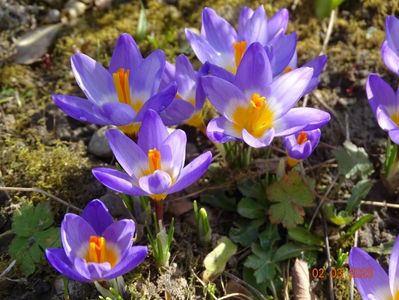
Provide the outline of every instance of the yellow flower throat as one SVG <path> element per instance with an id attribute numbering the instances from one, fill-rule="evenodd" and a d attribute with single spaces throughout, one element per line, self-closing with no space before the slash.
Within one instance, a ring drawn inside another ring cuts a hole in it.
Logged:
<path id="1" fill-rule="evenodd" d="M 107 247 L 105 238 L 97 236 L 90 236 L 88 249 L 84 259 L 89 263 L 103 263 L 108 262 L 113 268 L 117 264 L 118 260 L 118 255 L 114 250 Z"/>

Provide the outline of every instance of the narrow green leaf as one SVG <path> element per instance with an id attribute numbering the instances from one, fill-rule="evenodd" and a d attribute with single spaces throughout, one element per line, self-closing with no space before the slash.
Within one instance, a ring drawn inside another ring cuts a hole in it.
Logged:
<path id="1" fill-rule="evenodd" d="M 291 258 L 298 257 L 305 251 L 319 250 L 321 249 L 320 247 L 304 245 L 300 245 L 295 243 L 290 242 L 283 245 L 275 251 L 273 258 L 273 260 L 275 263 L 286 260 Z"/>
<path id="2" fill-rule="evenodd" d="M 361 200 L 365 198 L 371 189 L 373 185 L 372 181 L 368 179 L 367 179 L 359 181 L 354 187 L 353 187 L 351 196 L 348 200 L 347 205 L 345 210 L 349 213 L 350 213 L 359 206 Z"/>
<path id="3" fill-rule="evenodd" d="M 323 246 L 324 244 L 323 239 L 320 237 L 313 234 L 304 228 L 302 227 L 294 227 L 296 228 L 292 228 L 288 229 L 288 236 L 291 240 L 312 246 Z"/>
<path id="4" fill-rule="evenodd" d="M 148 24 L 147 20 L 144 6 L 141 0 L 141 6 L 139 16 L 137 27 L 137 31 L 136 36 L 138 40 L 141 40 L 145 38 L 147 34 Z"/>
<path id="5" fill-rule="evenodd" d="M 351 236 L 352 235 L 364 225 L 371 221 L 374 217 L 372 214 L 367 214 L 361 217 L 350 227 L 346 233 L 347 236 Z"/>

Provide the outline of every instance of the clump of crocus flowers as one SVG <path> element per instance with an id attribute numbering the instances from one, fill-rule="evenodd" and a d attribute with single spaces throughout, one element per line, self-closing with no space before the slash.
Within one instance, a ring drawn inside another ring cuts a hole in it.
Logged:
<path id="1" fill-rule="evenodd" d="M 199 128 L 215 143 L 243 142 L 251 148 L 269 147 L 275 138 L 283 138 L 288 156 L 293 159 L 302 160 L 310 156 L 320 140 L 320 128 L 329 122 L 331 115 L 319 109 L 295 106 L 301 98 L 315 88 L 328 58 L 323 55 L 297 68 L 296 33 L 287 34 L 288 12 L 285 8 L 268 20 L 263 5 L 254 10 L 245 7 L 241 10 L 237 30 L 210 8 L 204 8 L 202 16 L 202 26 L 200 35 L 186 29 L 186 36 L 194 52 L 203 65 L 196 71 L 187 57 L 183 55 L 178 56 L 174 65 L 166 61 L 164 53 L 160 50 L 156 50 L 144 58 L 133 38 L 125 33 L 120 36 L 116 44 L 108 69 L 83 53 L 76 53 L 71 60 L 73 73 L 77 82 L 88 99 L 67 95 L 52 95 L 54 102 L 68 115 L 78 120 L 95 124 L 114 126 L 105 133 L 119 168 L 98 167 L 93 170 L 94 177 L 107 187 L 130 197 L 149 197 L 153 203 L 156 211 L 155 234 L 148 233 L 153 253 L 161 253 L 155 259 L 161 265 L 167 265 L 170 255 L 169 249 L 173 238 L 173 224 L 167 232 L 163 222 L 163 202 L 168 195 L 183 190 L 200 179 L 207 172 L 213 156 L 210 151 L 205 151 L 185 166 L 187 136 L 183 130 L 169 127 L 174 125 L 187 124 Z M 115 279 L 137 266 L 147 256 L 147 248 L 143 246 L 132 246 L 134 223 L 130 220 L 113 221 L 104 205 L 97 199 L 88 204 L 81 216 L 66 214 L 61 229 L 63 249 L 47 249 L 46 255 L 49 261 L 58 271 L 75 280 L 96 282 Z M 206 212 L 202 208 L 200 226 L 205 241 L 210 242 L 211 234 Z M 207 119 L 203 109 L 207 97 L 220 116 L 214 118 L 206 125 Z"/>

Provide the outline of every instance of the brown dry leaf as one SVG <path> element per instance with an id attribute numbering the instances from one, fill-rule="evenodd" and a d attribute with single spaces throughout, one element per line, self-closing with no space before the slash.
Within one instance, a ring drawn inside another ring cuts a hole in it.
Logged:
<path id="1" fill-rule="evenodd" d="M 299 259 L 296 259 L 293 267 L 292 268 L 292 277 L 293 291 L 294 299 L 299 300 L 310 300 L 312 299 L 310 291 L 309 268 L 308 264 L 304 261 Z"/>

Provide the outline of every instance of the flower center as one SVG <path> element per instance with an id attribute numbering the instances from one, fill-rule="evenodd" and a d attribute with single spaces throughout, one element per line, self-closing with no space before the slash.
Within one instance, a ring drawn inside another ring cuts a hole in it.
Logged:
<path id="1" fill-rule="evenodd" d="M 136 113 L 141 109 L 143 105 L 143 101 L 139 100 L 137 100 L 133 102 L 131 98 L 129 80 L 129 70 L 126 70 L 122 68 L 117 71 L 118 72 L 113 73 L 113 79 L 114 83 L 117 93 L 119 102 L 127 104 L 132 106 Z"/>
<path id="2" fill-rule="evenodd" d="M 306 132 L 305 131 L 301 131 L 297 137 L 297 143 L 300 145 L 304 143 L 308 140 L 308 136 Z"/>
<path id="3" fill-rule="evenodd" d="M 271 110 L 265 98 L 257 93 L 251 94 L 250 105 L 247 107 L 237 107 L 232 117 L 234 125 L 233 127 L 240 136 L 242 129 L 245 129 L 255 137 L 258 138 L 264 134 L 266 130 L 272 128 L 274 118 L 274 114 Z"/>
<path id="4" fill-rule="evenodd" d="M 98 236 L 90 236 L 88 249 L 84 259 L 88 262 L 100 263 L 108 262 L 113 268 L 118 261 L 118 255 L 114 249 L 107 247 L 105 238 Z"/>
<path id="5" fill-rule="evenodd" d="M 148 161 L 150 173 L 152 173 L 156 170 L 159 170 L 161 167 L 161 155 L 159 151 L 155 148 L 148 150 Z"/>
<path id="6" fill-rule="evenodd" d="M 396 112 L 392 114 L 391 117 L 392 121 L 398 126 L 399 126 L 399 113 L 396 113 Z"/>
<path id="7" fill-rule="evenodd" d="M 239 41 L 241 42 L 237 42 L 233 43 L 235 60 L 236 66 L 237 69 L 241 61 L 247 45 L 247 42 L 245 41 Z"/>
<path id="8" fill-rule="evenodd" d="M 285 69 L 283 70 L 283 74 L 285 74 L 290 72 L 294 69 L 290 66 L 289 66 L 285 67 Z"/>

